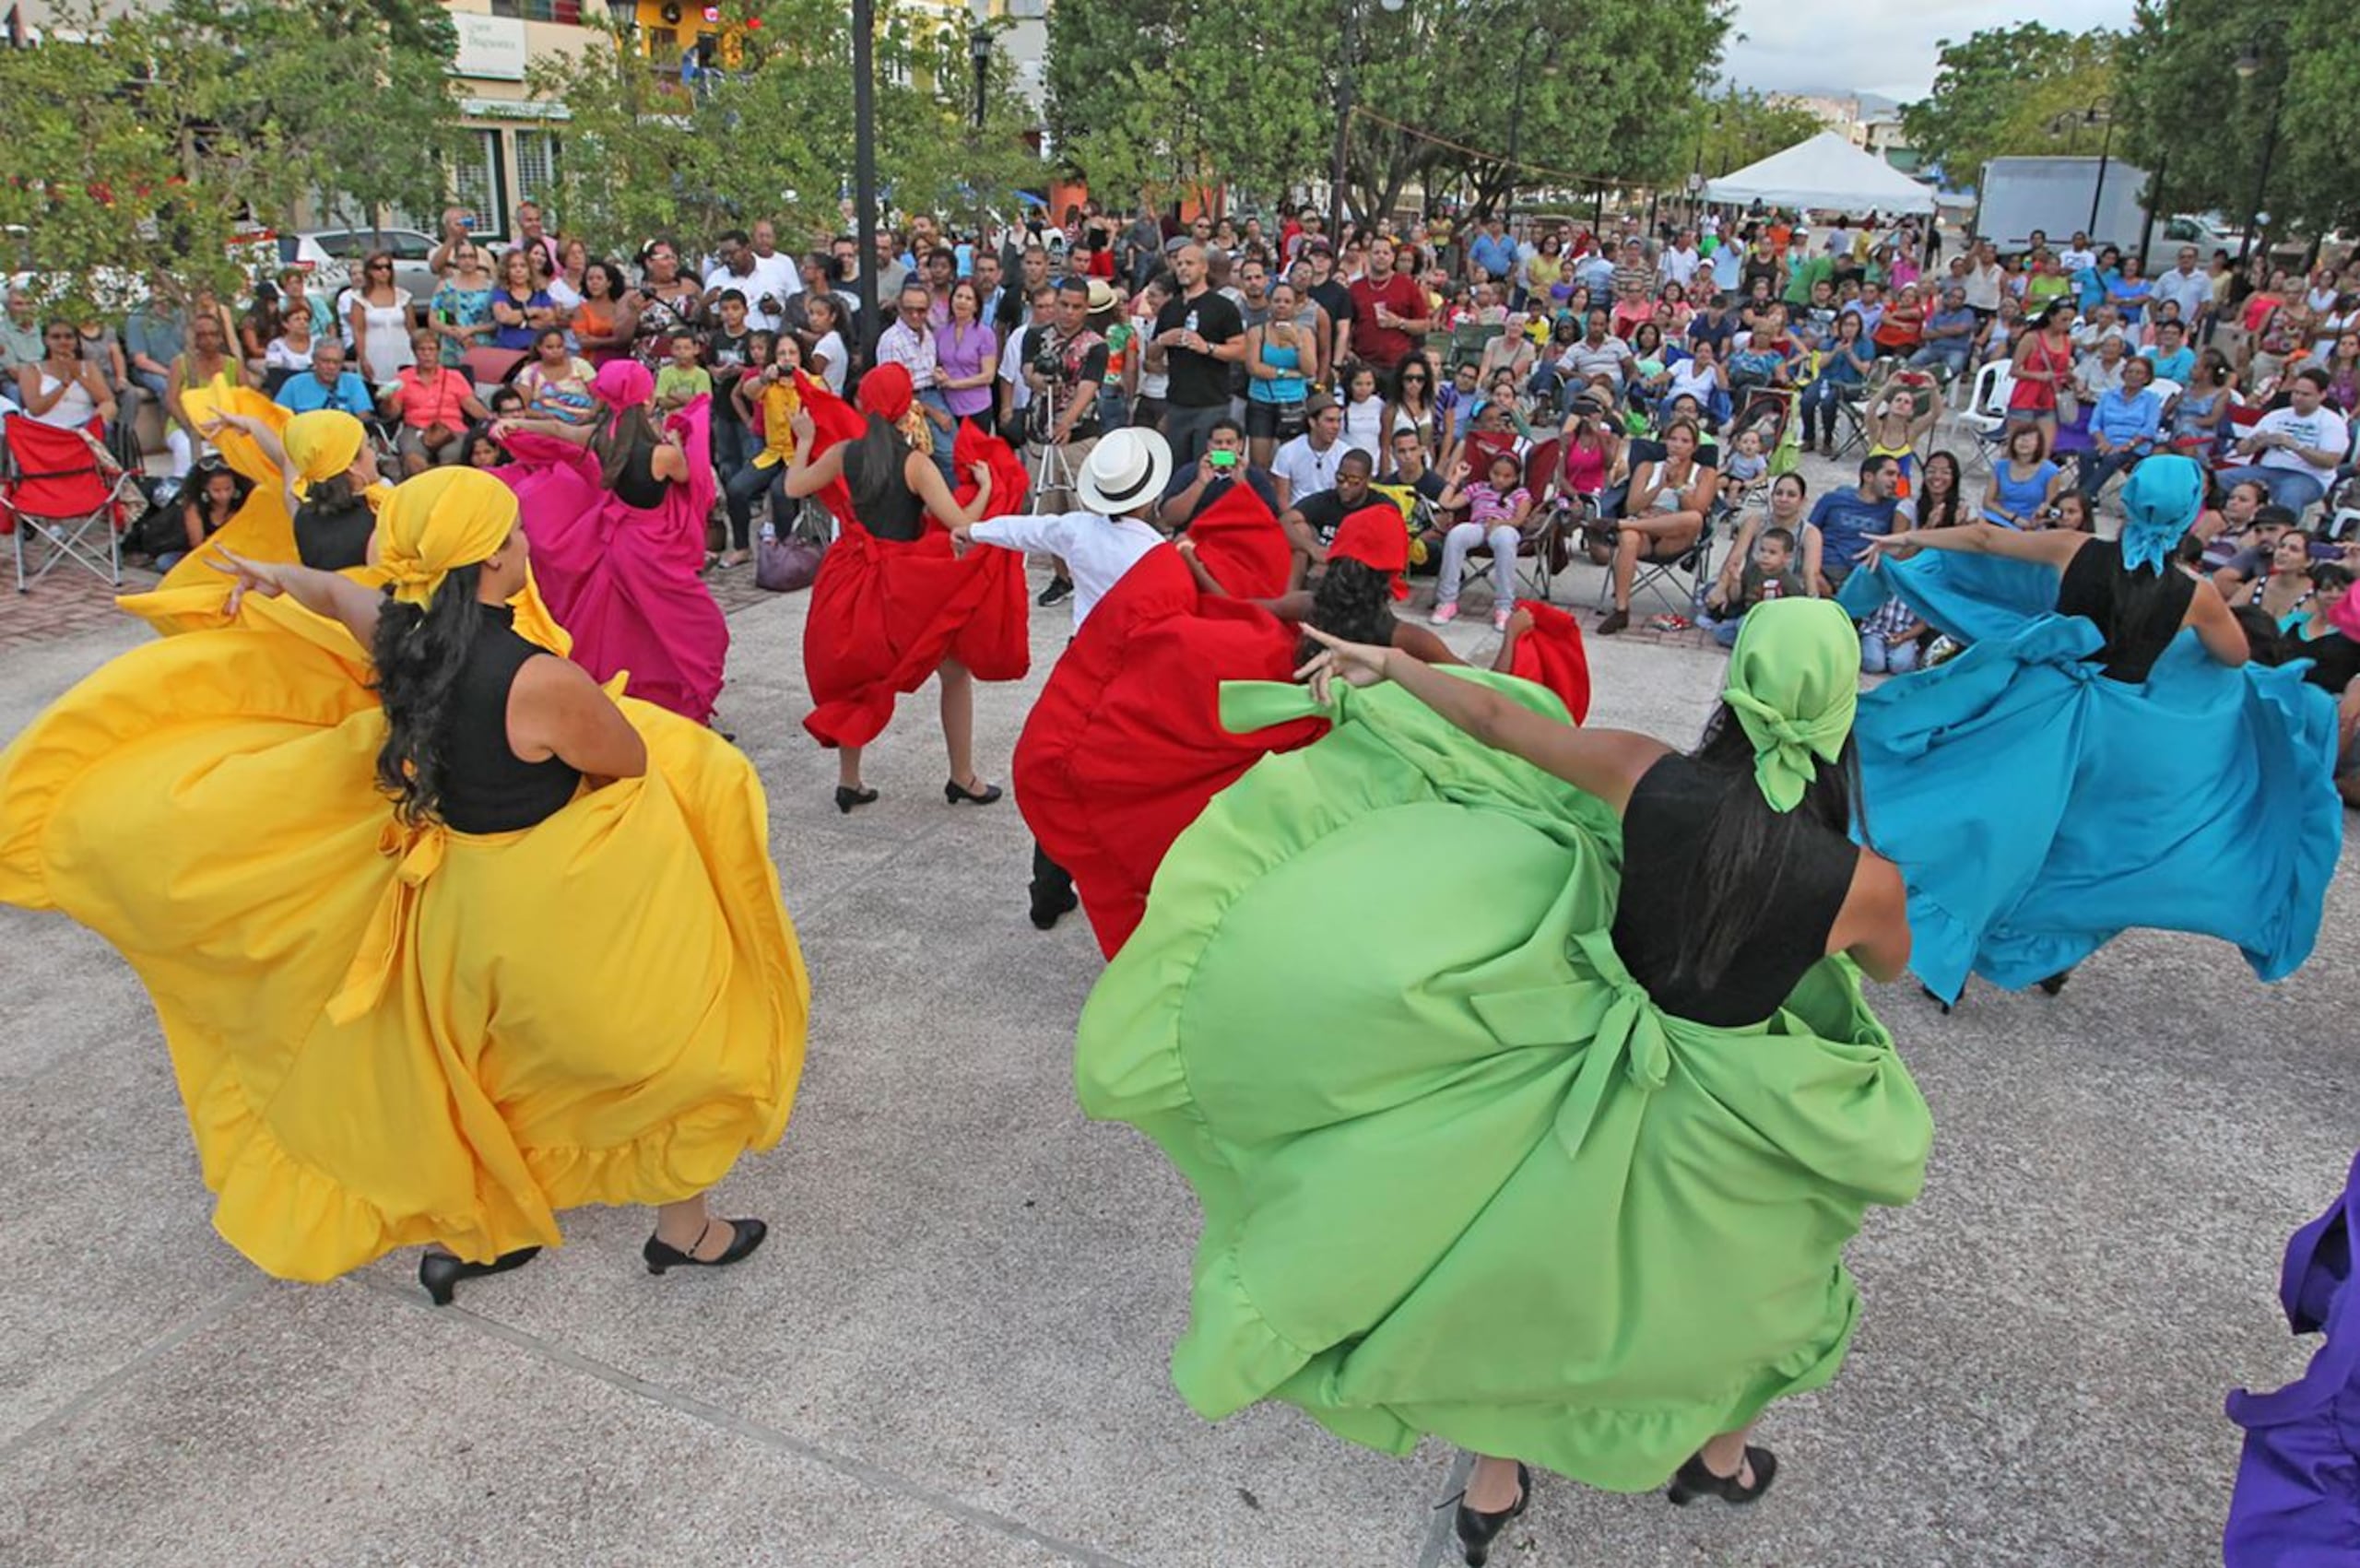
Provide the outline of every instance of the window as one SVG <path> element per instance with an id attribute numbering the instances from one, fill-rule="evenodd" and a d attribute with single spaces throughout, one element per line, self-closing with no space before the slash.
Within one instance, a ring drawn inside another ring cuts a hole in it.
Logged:
<path id="1" fill-rule="evenodd" d="M 520 199 L 544 203 L 556 196 L 560 138 L 553 131 L 519 129 L 513 133 L 513 152 Z"/>
<path id="2" fill-rule="evenodd" d="M 500 235 L 506 233 L 507 220 L 500 132 L 495 129 L 468 128 L 462 133 L 463 140 L 453 171 L 454 203 L 474 214 L 473 230 L 479 234 Z"/>

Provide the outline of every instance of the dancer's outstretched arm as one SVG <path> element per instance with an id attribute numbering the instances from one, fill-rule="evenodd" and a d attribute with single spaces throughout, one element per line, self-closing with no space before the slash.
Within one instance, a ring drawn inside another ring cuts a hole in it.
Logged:
<path id="1" fill-rule="evenodd" d="M 1512 753 L 1608 803 L 1620 816 L 1640 777 L 1672 748 L 1651 737 L 1625 731 L 1577 727 L 1554 721 L 1476 682 L 1442 672 L 1400 650 L 1346 643 L 1306 625 L 1304 631 L 1328 650 L 1297 671 L 1324 703 L 1329 700 L 1329 682 L 1337 678 L 1361 688 L 1390 679 L 1483 744 Z"/>

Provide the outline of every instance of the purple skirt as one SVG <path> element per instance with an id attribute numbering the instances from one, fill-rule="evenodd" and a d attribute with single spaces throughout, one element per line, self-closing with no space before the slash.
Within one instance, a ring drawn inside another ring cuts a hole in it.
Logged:
<path id="1" fill-rule="evenodd" d="M 2321 1217 L 2296 1232 L 2288 1244 L 2280 1287 L 2281 1302 L 2295 1334 L 2325 1331 L 2326 1340 L 2299 1381 L 2270 1395 L 2236 1390 L 2227 1398 L 2226 1414 L 2247 1432 L 2224 1539 L 2225 1568 L 2347 1568 L 2360 1562 L 2360 1287 L 2354 1284 L 2354 1228 L 2360 1228 L 2360 1159 L 2355 1159 L 2344 1192 Z"/>

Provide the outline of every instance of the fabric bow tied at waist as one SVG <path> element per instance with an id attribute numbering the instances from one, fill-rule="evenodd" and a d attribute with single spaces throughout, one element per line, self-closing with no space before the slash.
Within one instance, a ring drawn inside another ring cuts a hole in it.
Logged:
<path id="1" fill-rule="evenodd" d="M 378 853 L 397 862 L 395 876 L 383 892 L 340 987 L 325 1007 L 328 1017 L 336 1023 L 348 1023 L 376 1007 L 395 967 L 420 888 L 442 865 L 448 846 L 449 830 L 439 822 L 412 826 L 396 819 L 387 821 L 380 835 Z"/>

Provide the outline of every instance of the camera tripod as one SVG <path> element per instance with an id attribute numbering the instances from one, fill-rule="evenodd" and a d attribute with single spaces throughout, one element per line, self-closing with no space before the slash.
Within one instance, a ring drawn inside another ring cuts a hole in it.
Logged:
<path id="1" fill-rule="evenodd" d="M 1073 482 L 1076 477 L 1061 445 L 1050 439 L 1058 426 L 1057 390 L 1053 382 L 1046 389 L 1037 394 L 1028 416 L 1028 433 L 1032 449 L 1028 465 L 1033 507 L 1041 511 L 1074 509 L 1079 503 Z M 1052 491 L 1061 496 L 1063 503 L 1052 509 L 1044 500 Z"/>

